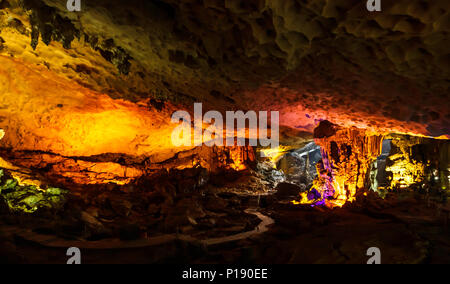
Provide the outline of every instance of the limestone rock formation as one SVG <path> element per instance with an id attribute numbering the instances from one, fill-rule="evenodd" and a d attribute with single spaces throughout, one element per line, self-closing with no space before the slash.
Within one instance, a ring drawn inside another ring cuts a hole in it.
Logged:
<path id="1" fill-rule="evenodd" d="M 392 147 L 390 155 L 387 160 L 387 164 L 386 171 L 391 188 L 409 188 L 413 187 L 424 188 L 431 190 L 444 191 L 449 188 L 450 176 L 450 155 L 449 157 L 450 144 L 448 140 L 437 140 L 420 137 L 393 135 L 391 143 Z"/>
<path id="2" fill-rule="evenodd" d="M 323 120 L 315 131 L 316 136 L 315 143 L 321 147 L 322 155 L 322 159 L 317 165 L 318 176 L 314 182 L 312 190 L 318 192 L 320 196 L 314 196 L 315 199 L 319 199 L 317 203 L 326 205 L 330 207 L 342 206 L 347 202 L 353 202 L 358 190 L 368 188 L 370 188 L 370 171 L 373 163 L 381 153 L 383 137 L 383 135 L 368 132 L 364 130 L 353 128 L 344 129 Z"/>

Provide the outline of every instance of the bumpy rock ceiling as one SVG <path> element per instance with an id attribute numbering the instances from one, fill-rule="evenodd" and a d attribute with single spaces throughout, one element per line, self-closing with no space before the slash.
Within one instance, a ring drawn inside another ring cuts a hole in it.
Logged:
<path id="1" fill-rule="evenodd" d="M 318 121 L 325 119 L 343 126 L 356 126 L 377 131 L 399 132 L 436 136 L 450 135 L 449 90 L 450 9 L 447 0 L 383 0 L 383 12 L 369 13 L 364 0 L 251 0 L 176 0 L 82 1 L 82 12 L 68 12 L 64 0 L 0 0 L 0 71 L 2 75 L 1 128 L 17 124 L 17 136 L 8 140 L 32 139 L 39 140 L 43 137 L 54 140 L 57 135 L 76 143 L 77 133 L 51 134 L 41 127 L 46 122 L 59 119 L 68 111 L 112 107 L 121 115 L 130 110 L 127 102 L 144 102 L 151 111 L 155 130 L 160 127 L 173 104 L 191 109 L 194 102 L 202 101 L 207 108 L 221 110 L 280 110 L 281 124 L 300 131 L 312 132 Z M 155 139 L 139 136 L 138 131 L 142 125 L 148 125 L 143 112 L 133 121 L 121 121 L 137 131 L 123 136 L 131 147 L 154 146 Z M 59 153 L 74 155 L 86 154 L 70 148 Z M 88 104 L 96 96 L 104 105 Z M 121 153 L 137 152 L 129 149 L 115 149 Z M 30 136 L 29 128 L 41 129 Z M 63 128 L 64 119 L 53 124 Z M 159 137 L 171 135 L 161 130 Z"/>

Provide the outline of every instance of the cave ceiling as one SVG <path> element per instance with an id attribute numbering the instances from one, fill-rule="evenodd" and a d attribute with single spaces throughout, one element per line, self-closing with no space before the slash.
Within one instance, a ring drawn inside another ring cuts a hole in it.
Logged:
<path id="1" fill-rule="evenodd" d="M 450 64 L 450 8 L 447 0 L 422 1 L 418 0 L 383 0 L 383 12 L 370 13 L 365 8 L 366 0 L 250 0 L 172 0 L 158 1 L 140 0 L 118 1 L 106 0 L 82 1 L 82 12 L 67 12 L 65 0 L 0 0 L 0 72 L 9 75 L 8 80 L 3 80 L 3 96 L 12 88 L 30 94 L 38 92 L 51 93 L 43 100 L 59 107 L 68 104 L 83 92 L 88 97 L 99 96 L 134 103 L 145 101 L 157 108 L 167 104 L 192 108 L 194 102 L 203 102 L 208 109 L 225 110 L 279 110 L 282 125 L 300 131 L 312 132 L 318 121 L 326 119 L 342 126 L 356 126 L 377 131 L 410 133 L 437 137 L 450 134 L 449 92 Z M 26 87 L 28 80 L 39 77 L 40 86 Z M 106 104 L 113 104 L 108 99 L 101 99 Z M 3 108 L 13 103 L 3 101 Z"/>

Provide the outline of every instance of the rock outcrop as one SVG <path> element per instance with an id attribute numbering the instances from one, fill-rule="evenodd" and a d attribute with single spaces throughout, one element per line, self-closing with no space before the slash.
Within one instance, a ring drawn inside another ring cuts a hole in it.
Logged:
<path id="1" fill-rule="evenodd" d="M 449 190 L 450 174 L 450 142 L 447 140 L 438 140 L 421 137 L 417 137 L 398 135 L 392 135 L 392 146 L 391 151 L 386 163 L 386 171 L 390 188 L 397 189 L 414 188 L 431 190 L 443 192 Z"/>

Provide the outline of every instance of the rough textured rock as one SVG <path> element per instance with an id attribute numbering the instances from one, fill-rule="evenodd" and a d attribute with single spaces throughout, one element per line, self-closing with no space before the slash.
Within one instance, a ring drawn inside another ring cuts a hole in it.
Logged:
<path id="1" fill-rule="evenodd" d="M 64 1 L 48 0 L 3 0 L 0 13 L 1 39 L 1 54 L 23 61 L 34 68 L 39 65 L 58 75 L 97 92 L 133 101 L 151 98 L 157 103 L 168 100 L 190 106 L 195 101 L 201 100 L 211 108 L 222 110 L 229 109 L 280 110 L 282 125 L 312 131 L 317 120 L 326 119 L 338 124 L 394 132 L 407 132 L 437 136 L 449 134 L 448 79 L 449 12 L 447 0 L 427 2 L 419 0 L 383 1 L 383 13 L 368 13 L 364 1 L 353 0 L 331 1 L 322 0 L 252 1 L 233 0 L 221 1 L 154 1 L 134 0 L 125 2 L 105 0 L 83 3 L 83 11 L 79 13 L 67 12 Z"/>
<path id="2" fill-rule="evenodd" d="M 281 170 L 284 174 L 287 182 L 293 183 L 299 185 L 304 185 L 309 188 L 317 174 L 316 169 L 316 164 L 321 158 L 321 154 L 320 147 L 313 143 L 311 143 L 306 146 L 298 150 L 290 152 L 282 157 L 277 163 L 277 169 Z"/>
<path id="3" fill-rule="evenodd" d="M 386 171 L 389 187 L 394 188 L 407 188 L 414 187 L 423 188 L 428 188 L 428 191 L 434 191 L 443 192 L 450 188 L 449 182 L 450 170 L 450 142 L 447 140 L 437 140 L 420 137 L 393 135 L 391 142 L 392 144 L 391 151 L 386 163 Z"/>
<path id="4" fill-rule="evenodd" d="M 163 161 L 156 161 L 149 157 L 129 156 L 121 154 L 106 154 L 89 157 L 65 156 L 49 153 L 44 153 L 29 151 L 14 151 L 4 150 L 0 151 L 2 156 L 10 162 L 0 160 L 2 166 L 10 170 L 14 170 L 15 174 L 25 182 L 29 182 L 33 185 L 37 183 L 32 176 L 24 175 L 23 172 L 30 172 L 26 169 L 32 169 L 40 174 L 40 183 L 61 184 L 69 187 L 73 185 L 105 185 L 109 184 L 126 185 L 144 179 L 158 178 L 161 173 L 170 175 L 174 180 L 180 181 L 180 187 L 184 190 L 189 191 L 204 185 L 209 181 L 211 174 L 227 179 L 225 172 L 240 172 L 254 167 L 256 162 L 255 150 L 251 147 L 208 147 L 204 146 L 177 153 Z"/>

